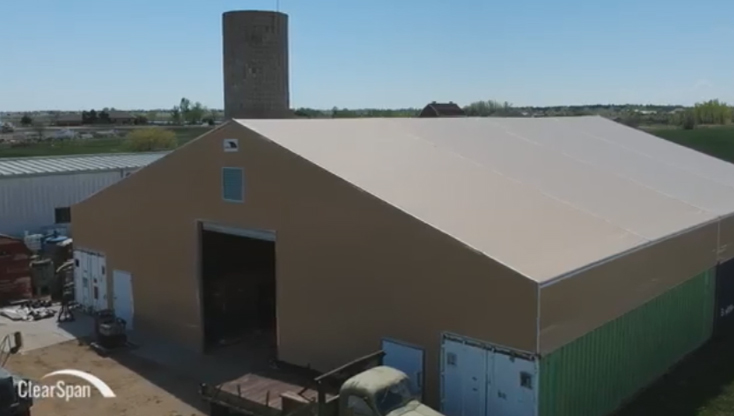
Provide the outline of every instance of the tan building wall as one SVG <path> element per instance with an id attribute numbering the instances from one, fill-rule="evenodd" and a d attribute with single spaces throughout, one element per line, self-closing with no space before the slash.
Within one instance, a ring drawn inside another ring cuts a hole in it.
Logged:
<path id="1" fill-rule="evenodd" d="M 608 262 L 569 278 L 542 287 L 540 291 L 540 353 L 546 354 L 634 309 L 692 277 L 713 267 L 716 263 L 718 223 L 712 223 L 703 227 L 653 245 Z"/>
<path id="2" fill-rule="evenodd" d="M 278 230 L 276 243 L 280 358 L 296 364 L 310 364 L 323 370 L 379 348 L 380 338 L 390 337 L 426 348 L 426 387 L 429 404 L 438 405 L 438 376 L 441 333 L 447 331 L 526 351 L 534 351 L 537 341 L 537 284 L 513 273 L 491 260 L 332 175 L 234 123 L 229 123 L 72 208 L 74 246 L 105 252 L 109 280 L 114 269 L 132 272 L 136 329 L 160 333 L 195 348 L 201 347 L 202 336 L 198 288 L 197 220 L 207 220 L 231 226 Z M 225 203 L 221 197 L 221 167 L 244 167 L 246 191 L 244 204 Z M 240 152 L 222 152 L 222 138 L 240 138 Z"/>

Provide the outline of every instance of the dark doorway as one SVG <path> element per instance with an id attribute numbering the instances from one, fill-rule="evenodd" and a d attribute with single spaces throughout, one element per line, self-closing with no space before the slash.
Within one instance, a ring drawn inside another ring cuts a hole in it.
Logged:
<path id="1" fill-rule="evenodd" d="M 714 335 L 719 338 L 731 336 L 734 332 L 734 260 L 730 260 L 719 264 L 716 268 L 716 283 L 715 288 L 716 292 L 714 318 Z"/>
<path id="2" fill-rule="evenodd" d="M 275 266 L 275 242 L 211 231 L 201 230 L 201 262 L 202 298 L 205 350 L 209 352 L 212 348 L 234 344 L 246 340 L 250 343 L 254 342 L 274 349 L 276 345 L 276 289 Z"/>

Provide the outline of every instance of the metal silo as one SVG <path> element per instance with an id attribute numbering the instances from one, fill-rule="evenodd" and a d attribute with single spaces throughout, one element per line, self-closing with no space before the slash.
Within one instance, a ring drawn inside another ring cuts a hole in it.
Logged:
<path id="1" fill-rule="evenodd" d="M 290 116 L 289 90 L 288 23 L 288 16 L 283 13 L 271 11 L 231 11 L 223 14 L 223 52 L 224 104 L 225 118 L 284 118 Z"/>

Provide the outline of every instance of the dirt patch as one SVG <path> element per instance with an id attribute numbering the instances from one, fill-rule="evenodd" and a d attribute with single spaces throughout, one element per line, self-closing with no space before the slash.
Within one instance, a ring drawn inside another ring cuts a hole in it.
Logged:
<path id="1" fill-rule="evenodd" d="M 64 369 L 74 369 L 88 372 L 98 377 L 109 385 L 116 395 L 116 398 L 104 398 L 92 387 L 92 397 L 88 399 L 72 399 L 67 401 L 59 398 L 48 398 L 37 401 L 32 410 L 34 415 L 75 416 L 83 414 L 153 416 L 201 416 L 205 415 L 203 406 L 198 396 L 198 382 L 151 362 L 127 353 L 110 358 L 101 357 L 88 347 L 75 340 L 32 351 L 19 355 L 11 356 L 6 365 L 10 371 L 33 380 L 38 380 L 49 372 Z M 64 380 L 67 384 L 86 385 L 84 381 L 66 377 L 55 377 L 44 380 L 43 384 L 52 384 L 59 380 Z"/>

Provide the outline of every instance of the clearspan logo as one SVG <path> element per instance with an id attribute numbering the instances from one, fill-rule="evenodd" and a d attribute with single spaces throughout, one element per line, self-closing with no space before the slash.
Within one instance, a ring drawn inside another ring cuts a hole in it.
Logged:
<path id="1" fill-rule="evenodd" d="M 25 380 L 19 381 L 17 385 L 18 395 L 22 398 L 27 398 L 35 400 L 53 398 L 68 401 L 72 399 L 89 398 L 92 396 L 92 386 L 105 398 L 115 398 L 116 396 L 110 387 L 103 381 L 97 377 L 89 373 L 83 371 L 70 369 L 65 369 L 52 372 L 47 374 L 40 379 L 43 380 L 55 376 L 63 376 L 63 375 L 76 377 L 88 383 L 87 385 L 73 385 L 60 380 L 52 384 L 45 384 L 35 383 L 29 380 Z"/>

